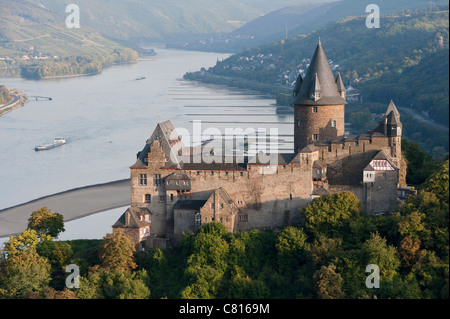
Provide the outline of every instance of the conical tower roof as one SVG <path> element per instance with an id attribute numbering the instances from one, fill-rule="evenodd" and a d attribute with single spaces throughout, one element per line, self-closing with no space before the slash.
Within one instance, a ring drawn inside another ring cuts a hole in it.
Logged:
<path id="1" fill-rule="evenodd" d="M 339 72 L 337 72 L 337 76 L 335 82 L 337 86 L 338 91 L 339 93 L 343 92 L 345 93 L 346 91 L 345 86 L 344 86 L 342 78 Z"/>
<path id="2" fill-rule="evenodd" d="M 395 117 L 394 121 L 400 123 L 400 114 L 393 101 L 394 100 L 391 100 L 389 105 L 385 114 L 386 117 L 388 117 L 390 113 L 394 113 L 393 114 Z"/>
<path id="3" fill-rule="evenodd" d="M 293 91 L 294 97 L 295 98 L 298 94 L 300 90 L 302 82 L 303 82 L 303 80 L 300 73 L 299 73 L 296 80 L 295 86 Z"/>
<path id="4" fill-rule="evenodd" d="M 335 79 L 326 56 L 323 50 L 321 42 L 319 41 L 309 67 L 304 78 L 299 92 L 295 98 L 293 104 L 310 105 L 336 105 L 347 104 L 346 100 L 341 97 L 336 84 Z M 316 74 L 319 82 L 321 91 L 320 94 L 320 98 L 314 101 L 311 97 L 311 91 L 315 82 Z"/>

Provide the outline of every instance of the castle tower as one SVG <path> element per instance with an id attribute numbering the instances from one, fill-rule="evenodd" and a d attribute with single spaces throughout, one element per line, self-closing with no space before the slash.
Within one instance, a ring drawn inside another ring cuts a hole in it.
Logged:
<path id="1" fill-rule="evenodd" d="M 391 156 L 395 164 L 399 167 L 401 166 L 401 146 L 402 128 L 402 124 L 400 121 L 400 114 L 395 105 L 393 101 L 391 100 L 387 110 L 385 114 L 384 121 L 384 134 L 388 137 L 389 141 L 389 145 L 391 148 L 391 152 L 390 156 Z"/>
<path id="2" fill-rule="evenodd" d="M 319 38 L 319 42 L 313 56 L 309 67 L 304 78 L 299 76 L 295 87 L 293 91 L 294 117 L 294 152 L 297 153 L 307 145 L 319 141 L 325 141 L 332 140 L 338 137 L 344 137 L 344 131 L 345 127 L 344 116 L 345 104 L 347 104 L 345 97 L 345 89 L 340 74 L 335 78 L 330 67 Z"/>

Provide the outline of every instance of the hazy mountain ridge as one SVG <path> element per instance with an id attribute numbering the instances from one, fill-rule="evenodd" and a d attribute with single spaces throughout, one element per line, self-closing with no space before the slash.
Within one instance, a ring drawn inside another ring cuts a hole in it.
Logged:
<path id="1" fill-rule="evenodd" d="M 197 41 L 175 43 L 171 43 L 170 47 L 194 50 L 226 52 L 236 52 L 253 47 L 278 41 L 286 38 L 286 28 L 288 38 L 303 34 L 307 34 L 337 20 L 351 16 L 367 16 L 366 9 L 367 5 L 372 4 L 373 0 L 341 0 L 339 1 L 317 1 L 313 3 L 306 3 L 277 10 L 256 19 L 237 29 L 230 33 L 217 36 L 213 36 Z M 376 2 L 380 9 L 381 15 L 390 15 L 402 10 L 414 10 L 445 2 L 441 0 L 430 1 L 426 0 L 380 0 Z"/>
<path id="2" fill-rule="evenodd" d="M 133 40 L 142 39 L 159 41 L 179 35 L 219 33 L 229 32 L 260 15 L 260 11 L 233 0 L 156 0 L 152 1 L 138 0 L 77 0 L 76 3 L 80 9 L 81 24 L 91 27 L 108 37 L 112 39 L 125 40 Z M 65 9 L 66 5 L 75 2 L 71 0 L 29 0 L 36 4 L 40 4 L 49 10 L 59 15 L 66 16 Z"/>

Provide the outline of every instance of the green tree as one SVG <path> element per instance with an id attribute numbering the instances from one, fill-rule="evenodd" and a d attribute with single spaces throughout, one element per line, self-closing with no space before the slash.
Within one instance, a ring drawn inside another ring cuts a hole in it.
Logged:
<path id="1" fill-rule="evenodd" d="M 101 293 L 104 298 L 109 299 L 146 299 L 150 298 L 150 290 L 147 285 L 148 283 L 148 277 L 145 270 L 141 270 L 131 273 L 127 272 L 125 273 L 121 272 L 103 273 L 103 282 L 101 286 Z"/>
<path id="2" fill-rule="evenodd" d="M 305 230 L 317 237 L 320 233 L 329 237 L 335 237 L 332 235 L 338 235 L 344 225 L 344 222 L 351 218 L 359 215 L 361 204 L 356 196 L 352 192 L 347 191 L 337 193 L 324 195 L 315 199 L 307 206 L 301 209 L 300 213 L 303 221 Z"/>
<path id="3" fill-rule="evenodd" d="M 322 266 L 319 270 L 314 273 L 314 278 L 316 285 L 316 290 L 317 294 L 320 299 L 342 299 L 346 296 L 342 289 L 343 280 L 340 274 L 336 273 L 336 266 L 332 264 L 328 266 Z"/>
<path id="4" fill-rule="evenodd" d="M 36 231 L 39 237 L 45 235 L 49 235 L 54 238 L 57 238 L 60 233 L 65 231 L 64 226 L 64 219 L 62 215 L 58 213 L 51 213 L 49 209 L 45 207 L 43 207 L 33 212 L 28 220 L 28 228 L 32 229 Z"/>
<path id="5" fill-rule="evenodd" d="M 303 254 L 303 251 L 307 237 L 303 230 L 295 227 L 290 226 L 283 229 L 276 239 L 275 247 L 276 247 L 279 259 L 279 264 L 282 269 L 287 269 L 296 267 L 301 259 Z"/>
<path id="6" fill-rule="evenodd" d="M 380 282 L 385 281 L 391 281 L 393 277 L 397 274 L 397 271 L 400 265 L 400 261 L 395 247 L 387 244 L 386 239 L 381 237 L 377 231 L 376 233 L 372 233 L 370 238 L 365 241 L 361 249 L 362 257 L 362 261 L 364 265 L 373 264 L 377 265 L 380 269 Z"/>
<path id="7" fill-rule="evenodd" d="M 435 194 L 438 199 L 442 202 L 444 202 L 448 204 L 449 200 L 449 160 L 447 160 L 439 165 L 437 170 L 427 179 L 424 185 L 424 190 L 431 193 Z"/>
<path id="8" fill-rule="evenodd" d="M 244 270 L 238 266 L 234 266 L 231 272 L 232 273 L 228 290 L 226 294 L 226 298 L 235 299 L 259 299 L 268 298 L 270 294 L 269 290 L 264 283 L 263 280 L 258 279 L 254 280 L 247 275 L 246 275 Z"/>
<path id="9" fill-rule="evenodd" d="M 32 292 L 38 292 L 47 287 L 50 280 L 50 264 L 46 258 L 39 256 L 35 249 L 38 241 L 35 230 L 25 230 L 23 233 L 15 237 L 10 237 L 10 242 L 5 244 L 5 250 L 0 261 L 0 295 L 9 298 L 21 298 Z"/>
<path id="10" fill-rule="evenodd" d="M 134 261 L 134 257 L 133 255 L 136 249 L 134 244 L 128 236 L 121 230 L 117 230 L 112 233 L 107 234 L 103 239 L 99 249 L 99 256 L 102 269 L 103 268 L 110 271 L 124 272 L 128 272 L 136 268 L 137 266 Z"/>
<path id="11" fill-rule="evenodd" d="M 99 268 L 93 268 L 86 277 L 80 276 L 80 288 L 76 290 L 77 297 L 81 299 L 146 299 L 150 298 L 150 290 L 148 287 L 148 277 L 145 270 L 141 270 L 133 272 L 109 271 Z"/>
<path id="12" fill-rule="evenodd" d="M 342 256 L 343 250 L 342 244 L 343 242 L 341 238 L 328 238 L 322 235 L 313 241 L 315 242 L 308 246 L 309 255 L 313 262 L 317 266 L 322 266 L 327 265 L 331 263 L 336 264 L 340 256 Z"/>

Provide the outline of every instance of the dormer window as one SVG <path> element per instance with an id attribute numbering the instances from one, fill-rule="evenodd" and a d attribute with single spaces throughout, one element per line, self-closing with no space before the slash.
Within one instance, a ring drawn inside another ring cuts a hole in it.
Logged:
<path id="1" fill-rule="evenodd" d="M 315 101 L 319 100 L 321 97 L 320 92 L 314 92 L 312 93 L 311 94 L 311 99 Z"/>

